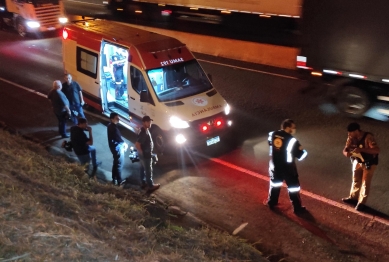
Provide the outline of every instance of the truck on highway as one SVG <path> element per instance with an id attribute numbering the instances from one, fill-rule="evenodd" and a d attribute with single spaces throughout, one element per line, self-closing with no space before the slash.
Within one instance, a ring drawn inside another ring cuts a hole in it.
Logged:
<path id="1" fill-rule="evenodd" d="M 301 27 L 302 33 L 301 51 L 297 59 L 297 67 L 313 82 L 329 87 L 333 98 L 339 110 L 348 116 L 355 117 L 363 116 L 374 111 L 385 115 L 389 115 L 387 103 L 389 99 L 389 28 L 386 24 L 389 15 L 388 0 L 377 0 L 373 3 L 361 0 L 344 0 L 340 1 L 334 0 L 307 0 L 303 3 Z"/>
<path id="2" fill-rule="evenodd" d="M 84 99 L 88 105 L 108 116 L 113 112 L 119 113 L 121 124 L 135 133 L 138 133 L 142 125 L 141 119 L 146 115 L 150 116 L 153 121 L 151 132 L 156 152 L 162 152 L 169 147 L 203 146 L 207 147 L 220 142 L 228 135 L 232 122 L 230 113 L 231 108 L 212 84 L 209 77 L 186 45 L 176 39 L 136 28 L 125 24 L 102 20 L 83 20 L 66 25 L 63 30 L 62 50 L 65 73 L 70 73 L 73 77 L 83 88 Z"/>
<path id="3" fill-rule="evenodd" d="M 167 1 L 161 0 L 111 0 L 110 4 L 117 8 L 120 8 L 124 11 L 129 8 L 138 7 L 138 11 L 142 11 L 142 7 L 152 6 L 152 5 L 161 7 L 161 8 L 169 10 L 170 7 L 174 10 L 186 10 L 190 16 L 190 12 L 195 12 L 200 9 L 207 10 L 213 10 L 217 13 L 228 14 L 232 12 L 237 12 L 258 14 L 265 15 L 276 16 L 299 17 L 301 10 L 301 0 L 260 0 L 262 1 L 254 0 L 239 1 L 221 0 L 199 0 L 195 1 L 187 0 L 171 0 Z M 131 10 L 136 12 L 136 9 Z"/>
<path id="4" fill-rule="evenodd" d="M 64 7 L 61 0 L 0 0 L 0 25 L 4 26 L 7 25 L 15 28 L 19 34 L 23 37 L 28 33 L 45 32 L 60 29 L 63 25 L 67 23 L 68 19 L 65 15 Z"/>

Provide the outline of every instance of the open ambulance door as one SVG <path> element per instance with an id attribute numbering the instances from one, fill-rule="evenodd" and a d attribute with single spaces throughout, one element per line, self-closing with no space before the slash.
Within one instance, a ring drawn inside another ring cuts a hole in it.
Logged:
<path id="1" fill-rule="evenodd" d="M 100 86 L 103 112 L 108 116 L 111 112 L 115 112 L 123 117 L 128 118 L 129 114 L 128 93 L 127 89 L 128 81 L 128 65 L 129 49 L 109 41 L 103 40 L 101 44 L 100 57 L 100 64 L 99 68 L 100 72 Z"/>

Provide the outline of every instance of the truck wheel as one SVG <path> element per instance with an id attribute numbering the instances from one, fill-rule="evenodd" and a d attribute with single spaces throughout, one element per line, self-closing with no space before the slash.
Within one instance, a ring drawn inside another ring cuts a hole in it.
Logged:
<path id="1" fill-rule="evenodd" d="M 363 116 L 364 114 L 370 107 L 371 102 L 369 97 L 364 91 L 359 88 L 352 86 L 345 86 L 340 92 L 337 101 L 337 106 L 340 111 L 345 115 L 349 117 L 358 118 Z"/>
<path id="2" fill-rule="evenodd" d="M 150 130 L 151 135 L 153 140 L 154 146 L 154 151 L 158 154 L 160 154 L 164 152 L 165 146 L 166 141 L 164 137 L 163 132 L 158 126 L 153 125 Z"/>
<path id="3" fill-rule="evenodd" d="M 27 31 L 25 26 L 22 21 L 18 21 L 17 24 L 16 28 L 18 33 L 21 37 L 25 37 L 27 35 Z"/>

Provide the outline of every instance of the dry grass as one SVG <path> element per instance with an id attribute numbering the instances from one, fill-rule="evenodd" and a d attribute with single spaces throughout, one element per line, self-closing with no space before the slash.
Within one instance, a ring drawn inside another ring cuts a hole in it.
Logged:
<path id="1" fill-rule="evenodd" d="M 186 229 L 173 224 L 164 206 L 146 202 L 142 193 L 135 190 L 124 190 L 108 185 L 103 185 L 89 179 L 80 166 L 64 162 L 61 158 L 52 156 L 42 147 L 35 143 L 0 130 L 0 261 L 162 261 L 264 261 L 261 253 L 242 240 L 209 228 L 198 229 Z"/>

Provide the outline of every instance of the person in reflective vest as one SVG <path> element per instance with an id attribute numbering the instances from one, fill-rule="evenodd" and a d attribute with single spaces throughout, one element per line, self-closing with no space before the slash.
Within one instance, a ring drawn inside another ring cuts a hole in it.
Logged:
<path id="1" fill-rule="evenodd" d="M 362 131 L 358 123 L 353 122 L 348 125 L 347 129 L 348 133 L 348 137 L 343 151 L 343 155 L 351 158 L 353 179 L 349 197 L 342 198 L 342 201 L 349 204 L 356 204 L 355 209 L 358 211 L 362 211 L 365 207 L 373 175 L 378 164 L 378 154 L 381 152 L 372 133 Z"/>
<path id="2" fill-rule="evenodd" d="M 270 132 L 268 140 L 270 148 L 270 154 L 271 158 L 269 164 L 270 185 L 268 199 L 263 203 L 271 209 L 278 204 L 279 194 L 284 181 L 286 182 L 290 199 L 293 205 L 294 211 L 296 213 L 301 213 L 307 209 L 301 204 L 300 193 L 300 186 L 295 158 L 301 161 L 307 156 L 307 151 L 303 149 L 299 142 L 293 135 L 296 131 L 296 126 L 293 120 L 287 119 L 281 123 L 281 130 Z"/>

